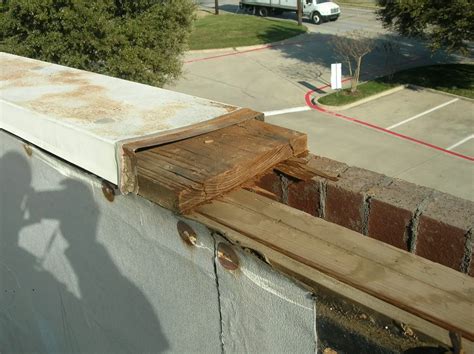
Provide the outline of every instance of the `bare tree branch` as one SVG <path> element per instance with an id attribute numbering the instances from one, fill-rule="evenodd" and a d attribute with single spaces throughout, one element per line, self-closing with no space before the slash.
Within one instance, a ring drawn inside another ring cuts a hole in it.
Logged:
<path id="1" fill-rule="evenodd" d="M 375 48 L 375 40 L 366 33 L 358 30 L 335 36 L 331 42 L 333 48 L 337 58 L 347 65 L 351 78 L 351 92 L 354 93 L 357 89 L 359 81 L 363 58 Z"/>

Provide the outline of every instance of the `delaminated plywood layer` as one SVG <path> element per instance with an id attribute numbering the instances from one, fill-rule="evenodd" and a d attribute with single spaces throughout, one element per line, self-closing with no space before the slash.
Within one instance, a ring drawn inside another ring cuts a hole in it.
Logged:
<path id="1" fill-rule="evenodd" d="M 250 120 L 206 134 L 172 143 L 137 152 L 135 156 L 136 160 L 138 177 L 138 193 L 143 196 L 163 206 L 179 212 L 184 212 L 203 202 L 214 198 L 239 186 L 255 176 L 291 157 L 305 152 L 307 148 L 307 142 L 306 135 L 290 130 L 272 125 L 256 120 Z"/>

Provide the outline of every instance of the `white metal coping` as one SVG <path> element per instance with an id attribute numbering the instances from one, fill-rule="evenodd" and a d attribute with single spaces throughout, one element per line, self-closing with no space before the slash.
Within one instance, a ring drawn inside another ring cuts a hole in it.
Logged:
<path id="1" fill-rule="evenodd" d="M 137 83 L 0 52 L 0 128 L 12 133 L 62 158 L 115 184 L 119 184 L 121 164 L 118 151 L 123 143 L 133 139 L 164 135 L 173 130 L 192 126 L 224 115 L 239 109 L 238 107 Z"/>

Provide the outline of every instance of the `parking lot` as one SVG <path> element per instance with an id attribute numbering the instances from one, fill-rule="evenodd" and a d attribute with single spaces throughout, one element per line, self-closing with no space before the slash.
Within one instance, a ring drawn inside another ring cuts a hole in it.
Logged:
<path id="1" fill-rule="evenodd" d="M 470 101 L 451 96 L 424 90 L 405 89 L 399 92 L 347 110 L 343 113 L 355 118 L 365 119 L 370 123 L 433 145 L 442 149 L 455 152 L 470 157 L 474 157 L 474 145 L 472 141 L 474 130 L 474 104 Z"/>
<path id="2" fill-rule="evenodd" d="M 173 90 L 269 113 L 265 120 L 272 123 L 307 133 L 311 152 L 357 166 L 433 188 L 467 199 L 474 200 L 474 162 L 468 158 L 474 156 L 473 117 L 474 106 L 472 102 L 447 95 L 427 91 L 405 90 L 341 112 L 354 120 L 342 119 L 329 113 L 312 109 L 306 105 L 305 96 L 308 90 L 315 90 L 317 95 L 327 93 L 330 74 L 330 65 L 335 59 L 330 47 L 330 41 L 334 35 L 353 29 L 362 29 L 378 37 L 379 42 L 387 40 L 387 34 L 377 21 L 372 11 L 344 7 L 339 21 L 316 26 L 309 23 L 310 33 L 286 41 L 280 45 L 186 53 L 183 78 L 168 87 Z M 402 49 L 399 68 L 458 61 L 459 57 L 440 53 L 433 54 L 420 42 L 400 38 Z M 368 55 L 363 64 L 363 79 L 384 74 L 384 56 L 379 51 Z M 353 121 L 366 122 L 384 129 L 389 128 L 393 135 Z M 394 135 L 399 133 L 407 138 Z"/>
<path id="3" fill-rule="evenodd" d="M 326 112 L 315 110 L 286 113 L 270 112 L 266 120 L 271 123 L 306 132 L 309 138 L 309 147 L 313 153 L 341 161 L 351 165 L 369 169 L 381 173 L 440 190 L 470 200 L 474 200 L 474 102 L 442 94 L 421 90 L 411 90 L 407 89 L 346 110 L 335 112 Z"/>

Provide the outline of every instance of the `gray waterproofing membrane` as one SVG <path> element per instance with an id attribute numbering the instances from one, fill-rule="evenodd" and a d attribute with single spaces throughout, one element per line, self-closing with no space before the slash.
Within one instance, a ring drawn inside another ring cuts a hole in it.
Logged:
<path id="1" fill-rule="evenodd" d="M 133 353 L 148 352 L 203 352 L 207 353 L 230 352 L 312 353 L 316 351 L 315 302 L 308 292 L 252 255 L 237 250 L 241 266 L 235 271 L 225 270 L 216 259 L 216 244 L 226 241 L 199 223 L 184 220 L 197 233 L 197 245 L 187 246 L 178 235 L 177 222 L 184 219 L 136 195 L 117 195 L 111 203 L 104 197 L 100 179 L 34 147 L 25 148 L 23 141 L 0 130 L 0 352 L 18 352 L 61 353 L 84 352 Z"/>

